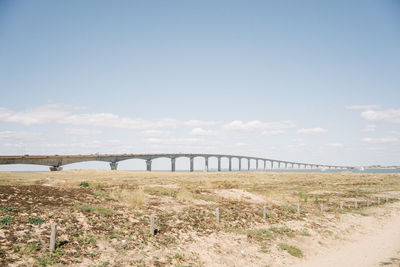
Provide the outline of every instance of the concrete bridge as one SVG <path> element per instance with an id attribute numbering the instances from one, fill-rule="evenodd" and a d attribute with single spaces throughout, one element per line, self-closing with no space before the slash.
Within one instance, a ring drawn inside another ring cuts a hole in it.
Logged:
<path id="1" fill-rule="evenodd" d="M 203 157 L 205 160 L 205 171 L 209 170 L 208 164 L 209 158 L 216 158 L 218 161 L 218 171 L 221 171 L 221 159 L 226 157 L 229 161 L 228 171 L 232 171 L 232 159 L 237 158 L 239 161 L 239 166 L 238 170 L 242 172 L 242 160 L 247 160 L 247 169 L 250 170 L 250 161 L 255 161 L 256 165 L 256 170 L 259 170 L 259 162 L 263 163 L 263 170 L 265 171 L 267 166 L 267 162 L 270 162 L 270 168 L 296 168 L 309 168 L 350 169 L 354 167 L 315 164 L 295 162 L 264 158 L 243 156 L 218 154 L 193 154 L 175 153 L 173 154 L 102 154 L 80 155 L 35 155 L 13 156 L 0 156 L 0 164 L 31 164 L 49 166 L 51 171 L 58 171 L 62 170 L 62 166 L 74 163 L 92 161 L 98 161 L 109 162 L 111 170 L 116 170 L 120 161 L 131 159 L 142 159 L 146 161 L 146 170 L 151 172 L 152 166 L 152 160 L 160 158 L 169 158 L 171 161 L 171 171 L 174 172 L 176 159 L 182 157 L 190 158 L 190 172 L 194 172 L 194 158 L 199 157 Z"/>

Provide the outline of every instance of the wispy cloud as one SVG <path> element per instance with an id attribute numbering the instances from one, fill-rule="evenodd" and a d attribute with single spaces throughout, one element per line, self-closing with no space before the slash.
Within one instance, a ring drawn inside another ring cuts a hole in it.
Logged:
<path id="1" fill-rule="evenodd" d="M 68 135 L 86 136 L 100 135 L 103 132 L 99 130 L 88 129 L 76 128 L 66 128 L 65 130 L 64 128 L 64 133 Z"/>
<path id="2" fill-rule="evenodd" d="M 148 120 L 140 119 L 125 117 L 121 117 L 115 114 L 109 113 L 95 113 L 91 114 L 83 114 L 71 115 L 58 122 L 62 124 L 77 125 L 81 125 L 101 127 L 120 128 L 125 129 L 142 130 L 146 129 L 163 128 L 175 128 L 179 125 L 179 121 L 175 119 L 168 118 L 159 120 Z"/>
<path id="3" fill-rule="evenodd" d="M 361 130 L 364 132 L 374 132 L 376 129 L 376 125 L 368 125 L 363 129 Z"/>
<path id="4" fill-rule="evenodd" d="M 139 135 L 149 137 L 167 137 L 171 136 L 172 132 L 171 131 L 161 130 L 147 130 L 139 132 Z"/>
<path id="5" fill-rule="evenodd" d="M 196 127 L 213 126 L 219 124 L 219 122 L 217 121 L 211 121 L 195 120 L 188 120 L 190 121 L 186 121 L 184 124 L 191 127 Z"/>
<path id="6" fill-rule="evenodd" d="M 17 112 L 6 108 L 0 107 L 0 121 L 5 122 L 9 122 L 22 124 L 26 126 L 36 125 L 41 124 L 52 123 L 61 119 L 65 118 L 69 113 L 64 106 L 53 104 L 49 105 L 46 105 L 34 108 L 28 109 L 24 111 Z"/>
<path id="7" fill-rule="evenodd" d="M 14 111 L 6 108 L 0 107 L 0 122 L 9 122 L 21 124 L 27 126 L 54 123 L 68 125 L 113 128 L 140 130 L 152 130 L 162 128 L 170 128 L 174 129 L 183 125 L 194 127 L 211 126 L 217 125 L 219 121 L 196 120 L 182 121 L 172 118 L 166 118 L 155 120 L 148 120 L 139 118 L 125 117 L 112 113 L 80 113 L 78 112 L 84 109 L 80 107 L 73 107 L 65 105 L 51 104 L 25 110 L 26 111 Z M 83 131 L 67 130 L 68 134 L 82 135 L 86 135 Z"/>
<path id="8" fill-rule="evenodd" d="M 368 110 L 361 113 L 361 116 L 366 119 L 372 121 L 384 121 L 394 123 L 400 123 L 400 109 L 387 109 L 389 110 L 378 111 Z"/>
<path id="9" fill-rule="evenodd" d="M 358 110 L 363 109 L 365 110 L 381 108 L 380 107 L 379 105 L 350 105 L 352 106 L 347 106 L 344 108 L 352 110 Z"/>
<path id="10" fill-rule="evenodd" d="M 247 143 L 239 142 L 235 143 L 234 142 L 233 146 L 238 147 L 243 147 L 249 145 Z"/>
<path id="11" fill-rule="evenodd" d="M 284 133 L 284 131 L 282 130 L 266 130 L 262 132 L 262 135 L 269 136 L 279 135 Z"/>
<path id="12" fill-rule="evenodd" d="M 343 147 L 343 144 L 341 143 L 328 143 L 327 145 L 328 147 L 341 148 Z"/>
<path id="13" fill-rule="evenodd" d="M 265 131 L 278 130 L 282 130 L 292 128 L 296 126 L 294 122 L 290 121 L 274 122 L 264 122 L 257 120 L 256 120 L 245 122 L 239 120 L 235 120 L 222 126 L 223 129 L 229 131 L 254 131 L 258 130 Z"/>
<path id="14" fill-rule="evenodd" d="M 178 138 L 172 137 L 170 138 L 147 138 L 143 139 L 143 141 L 150 144 L 166 146 L 197 146 L 206 146 L 215 144 L 217 142 L 210 142 L 200 138 Z"/>
<path id="15" fill-rule="evenodd" d="M 362 141 L 366 143 L 373 144 L 378 144 L 391 143 L 395 143 L 399 141 L 399 139 L 395 137 L 388 137 L 374 138 L 366 137 L 368 138 L 363 138 Z"/>
<path id="16" fill-rule="evenodd" d="M 325 133 L 329 131 L 320 127 L 316 127 L 314 128 L 302 128 L 297 131 L 298 134 L 316 134 Z"/>
<path id="17" fill-rule="evenodd" d="M 215 133 L 215 131 L 202 129 L 203 128 L 194 128 L 190 133 L 191 135 L 198 136 L 207 136 L 214 135 Z"/>
<path id="18" fill-rule="evenodd" d="M 40 133 L 30 132 L 26 132 L 8 131 L 4 131 L 0 132 L 0 141 L 37 141 L 42 139 L 42 135 Z"/>

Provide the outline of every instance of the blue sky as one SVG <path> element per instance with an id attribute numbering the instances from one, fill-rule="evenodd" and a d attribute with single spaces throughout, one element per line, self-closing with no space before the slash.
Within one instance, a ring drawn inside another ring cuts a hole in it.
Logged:
<path id="1" fill-rule="evenodd" d="M 42 154 L 190 152 L 243 154 L 288 160 L 327 164 L 360 165 L 370 164 L 399 165 L 400 143 L 400 5 L 397 1 L 114 1 L 0 1 L 0 86 L 2 94 L 0 101 L 0 154 Z M 103 162 L 70 167 L 107 167 Z M 126 169 L 140 163 L 125 163 Z"/>

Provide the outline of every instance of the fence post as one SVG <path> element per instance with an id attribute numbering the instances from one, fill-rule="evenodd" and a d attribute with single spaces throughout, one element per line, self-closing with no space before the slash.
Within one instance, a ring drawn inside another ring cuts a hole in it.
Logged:
<path id="1" fill-rule="evenodd" d="M 300 203 L 297 203 L 297 213 L 301 214 L 300 213 Z"/>
<path id="2" fill-rule="evenodd" d="M 216 215 L 216 223 L 219 224 L 220 223 L 220 219 L 219 208 L 217 207 L 215 211 Z"/>
<path id="3" fill-rule="evenodd" d="M 340 210 L 343 210 L 343 201 L 340 201 Z"/>
<path id="4" fill-rule="evenodd" d="M 320 207 L 321 214 L 323 211 L 323 204 L 321 202 Z"/>
<path id="5" fill-rule="evenodd" d="M 357 210 L 358 205 L 357 204 L 357 200 L 355 200 L 354 202 L 354 206 Z"/>
<path id="6" fill-rule="evenodd" d="M 263 206 L 263 219 L 266 219 L 267 211 L 267 207 L 265 206 Z"/>
<path id="7" fill-rule="evenodd" d="M 53 224 L 51 224 L 50 242 L 50 252 L 53 252 L 55 250 L 56 242 L 56 234 L 57 226 L 54 222 Z"/>
<path id="8" fill-rule="evenodd" d="M 154 218 L 154 215 L 151 215 L 150 218 L 150 234 L 153 235 L 155 234 Z"/>

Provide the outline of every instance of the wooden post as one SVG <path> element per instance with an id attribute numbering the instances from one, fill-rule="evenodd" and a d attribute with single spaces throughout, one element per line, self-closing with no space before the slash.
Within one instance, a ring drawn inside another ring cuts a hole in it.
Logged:
<path id="1" fill-rule="evenodd" d="M 358 205 L 356 204 L 358 204 L 356 199 L 354 202 L 354 206 L 357 210 Z"/>
<path id="2" fill-rule="evenodd" d="M 266 219 L 267 211 L 267 206 L 263 206 L 263 219 Z"/>
<path id="3" fill-rule="evenodd" d="M 57 226 L 54 222 L 53 224 L 51 224 L 50 242 L 50 252 L 53 252 L 55 250 L 56 242 L 56 234 Z"/>
<path id="4" fill-rule="evenodd" d="M 155 234 L 154 218 L 154 215 L 151 215 L 150 218 L 150 234 L 153 235 Z"/>
<path id="5" fill-rule="evenodd" d="M 320 207 L 321 214 L 323 211 L 323 204 L 321 202 Z"/>
<path id="6" fill-rule="evenodd" d="M 340 209 L 343 210 L 343 201 L 340 201 Z"/>
<path id="7" fill-rule="evenodd" d="M 219 208 L 217 207 L 215 211 L 216 213 L 216 223 L 219 224 L 220 223 L 220 219 Z"/>
<path id="8" fill-rule="evenodd" d="M 300 214 L 300 203 L 297 203 L 297 213 Z"/>

